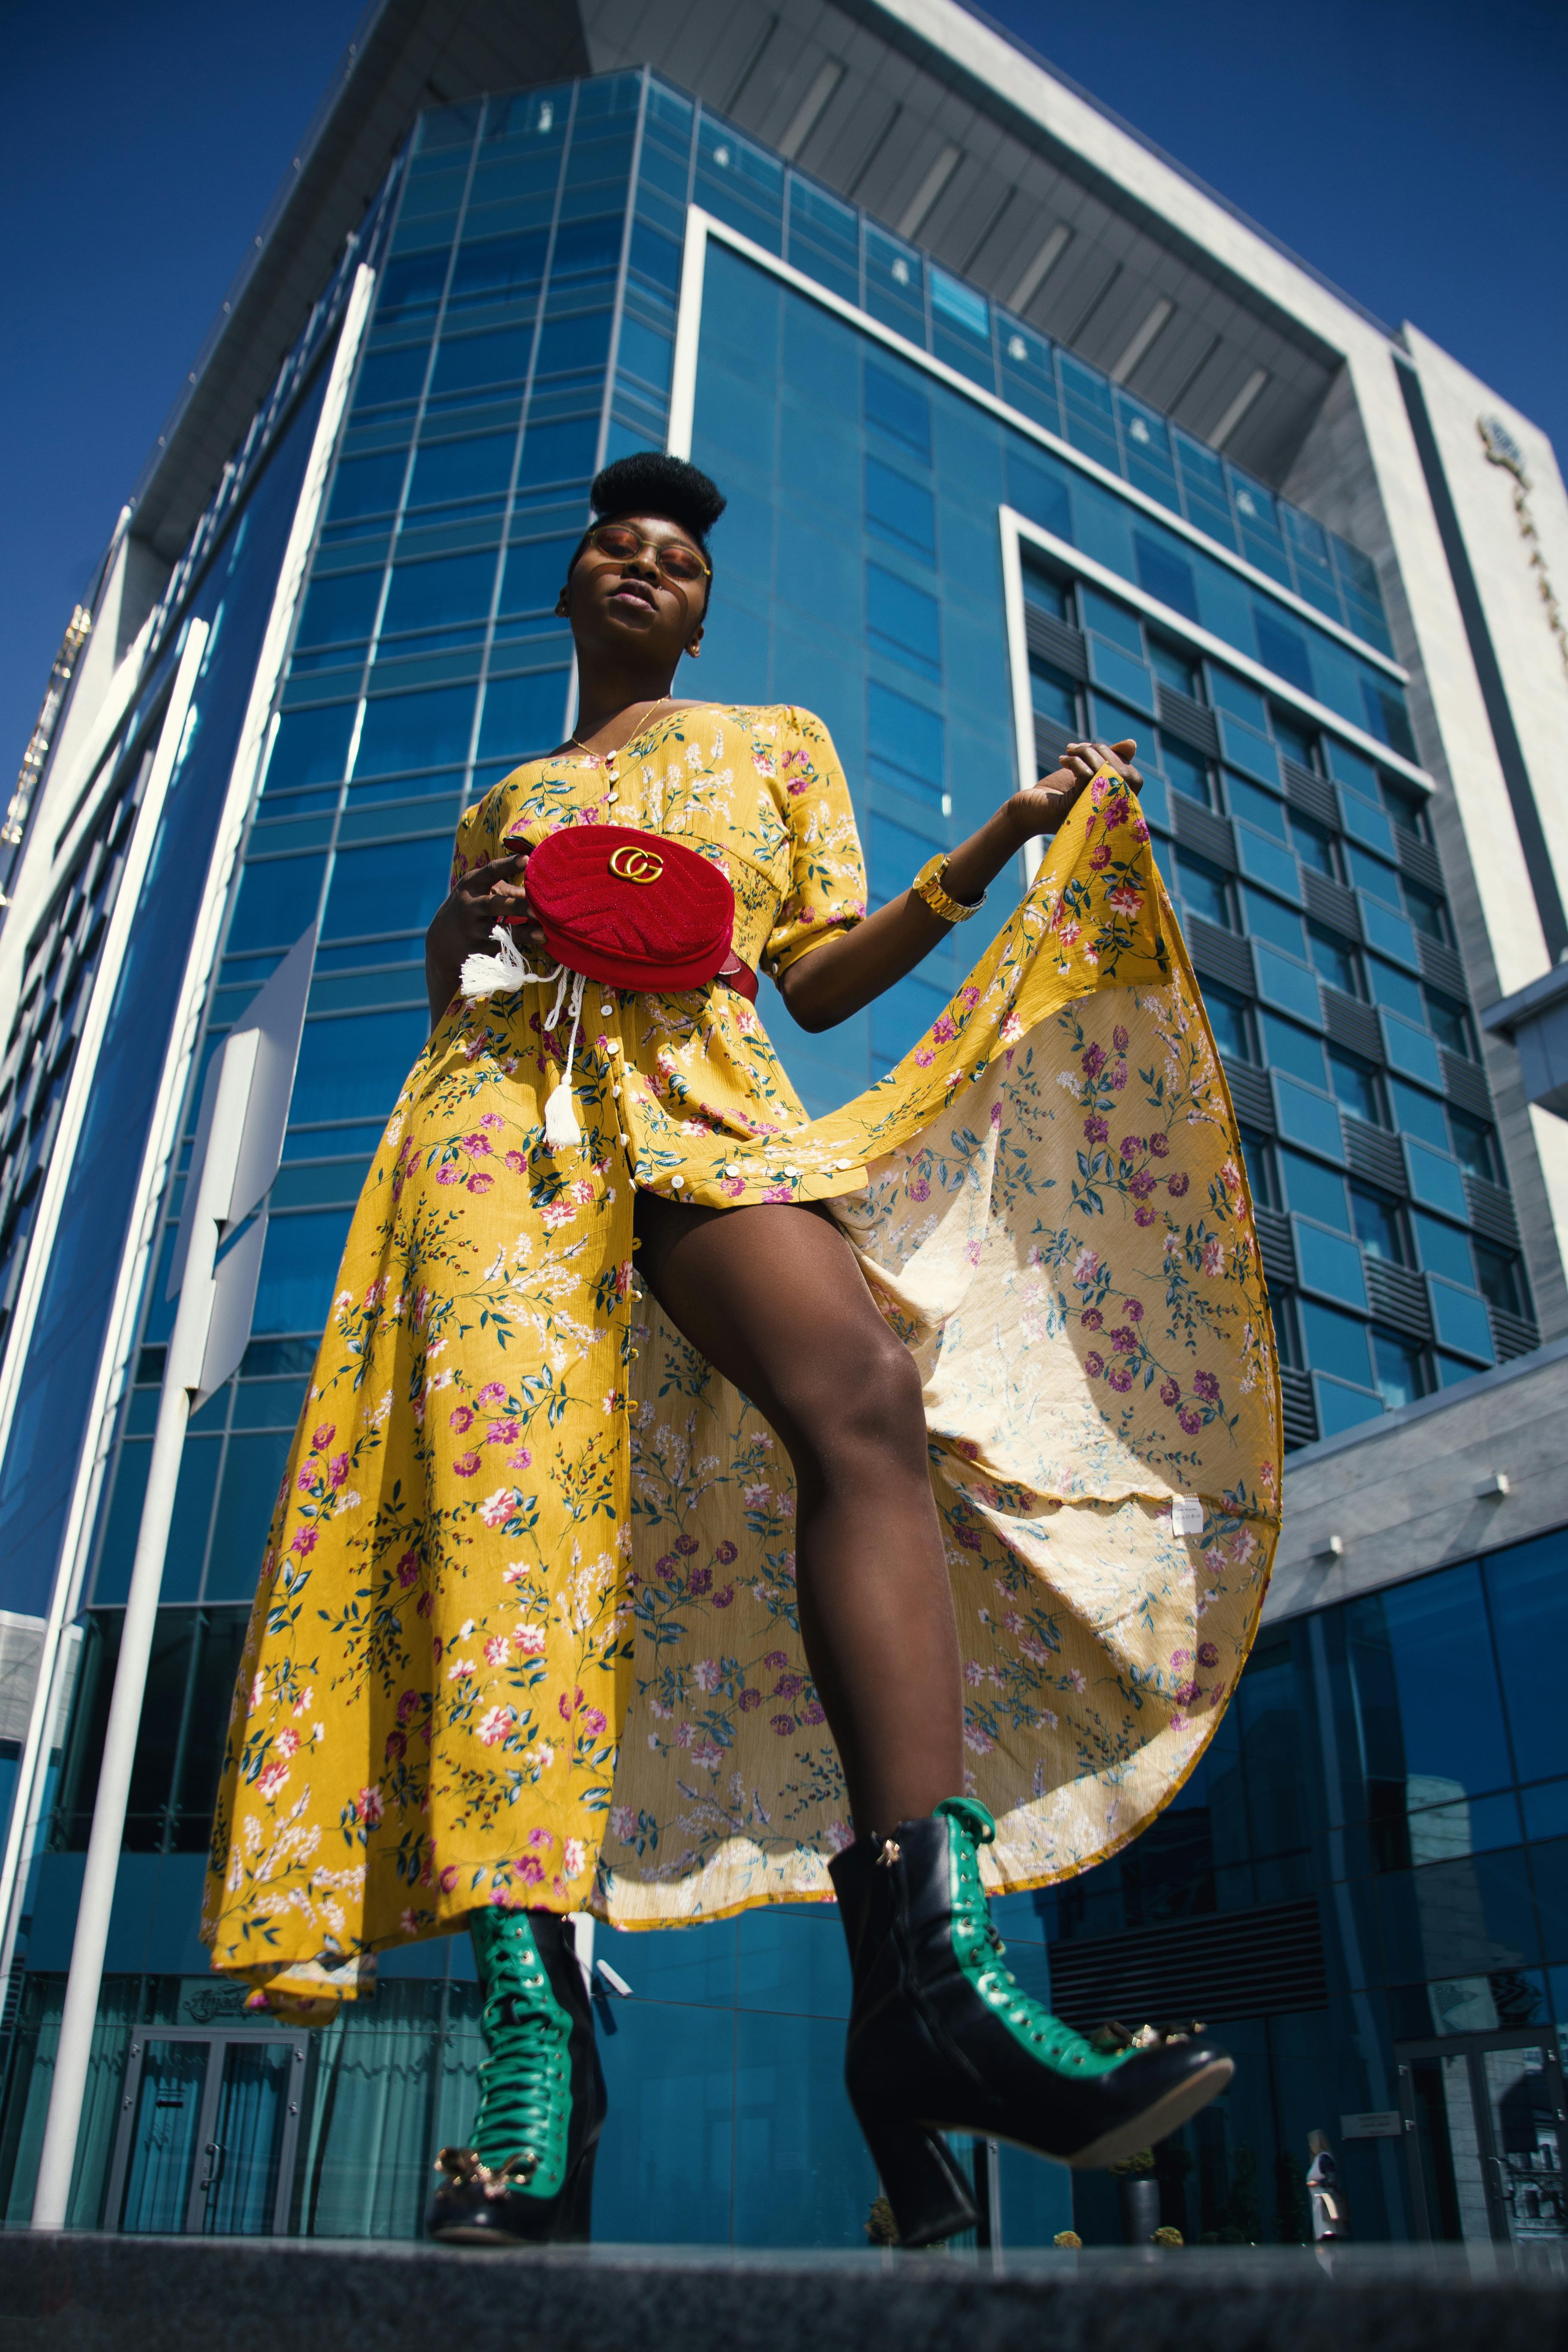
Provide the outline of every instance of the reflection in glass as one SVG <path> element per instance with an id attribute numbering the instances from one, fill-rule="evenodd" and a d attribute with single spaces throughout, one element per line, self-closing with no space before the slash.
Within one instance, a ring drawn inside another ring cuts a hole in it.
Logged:
<path id="1" fill-rule="evenodd" d="M 120 2226 L 127 2233 L 176 2234 L 184 2231 L 193 2180 L 208 2050 L 203 2042 L 150 2040 L 145 2043 L 127 2182 Z"/>
<path id="2" fill-rule="evenodd" d="M 271 2234 L 290 2086 L 298 2067 L 292 2045 L 268 2040 L 252 2043 L 230 2042 L 224 2053 L 224 2070 L 212 2145 L 207 2151 L 207 2186 L 202 2228 L 205 2234 Z"/>

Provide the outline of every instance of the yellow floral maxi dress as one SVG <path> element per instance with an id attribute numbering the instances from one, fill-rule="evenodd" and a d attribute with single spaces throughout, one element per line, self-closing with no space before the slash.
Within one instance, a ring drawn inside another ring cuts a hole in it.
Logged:
<path id="1" fill-rule="evenodd" d="M 797 1633 L 791 1469 L 755 1411 L 672 1329 L 633 1278 L 635 1187 L 702 1204 L 830 1201 L 882 1312 L 919 1361 L 964 1664 L 968 1783 L 1000 1825 L 982 1864 L 993 1887 L 1023 1888 L 1073 1875 L 1126 1843 L 1173 1797 L 1211 1737 L 1255 1631 L 1278 1531 L 1281 1429 L 1274 1344 L 1235 1123 L 1199 994 L 1132 796 L 1104 779 L 1079 801 L 1029 893 L 934 1026 L 876 1087 L 829 1117 L 807 1120 L 753 1008 L 725 986 L 661 996 L 587 988 L 574 1070 L 581 1150 L 547 1151 L 541 1119 L 567 1045 L 543 985 L 449 1008 L 403 1088 L 365 1184 L 272 1526 L 231 1719 L 203 1924 L 216 1966 L 287 2001 L 348 1996 L 368 1986 L 376 1949 L 451 1930 L 483 1903 L 592 1910 L 631 1928 L 713 1918 L 759 1901 L 828 1895 L 827 1858 L 848 1839 L 842 1780 Z M 802 710 L 711 707 L 667 714 L 606 762 L 558 755 L 520 767 L 462 820 L 458 872 L 566 824 L 620 821 L 676 837 L 722 866 L 735 890 L 737 950 L 773 976 L 863 914 L 864 872 L 847 788 L 826 730 Z"/>

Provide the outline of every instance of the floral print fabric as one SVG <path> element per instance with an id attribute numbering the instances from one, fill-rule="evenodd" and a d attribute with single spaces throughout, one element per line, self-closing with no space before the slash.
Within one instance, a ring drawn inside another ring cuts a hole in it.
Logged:
<path id="1" fill-rule="evenodd" d="M 1124 1844 L 1177 1790 L 1213 1732 L 1255 1631 L 1278 1531 L 1281 1426 L 1272 1333 L 1234 1120 L 1200 999 L 1133 796 L 1103 778 L 1079 803 L 1025 900 L 931 1031 L 877 1087 L 831 1116 L 808 1121 L 751 1005 L 727 988 L 638 997 L 588 987 L 574 1075 L 581 1150 L 547 1152 L 540 1121 L 566 1046 L 543 984 L 448 1010 L 407 1081 L 367 1181 L 272 1528 L 234 1708 L 203 1924 L 218 1968 L 247 1976 L 275 2001 L 353 1993 L 384 1947 L 453 1928 L 479 1903 L 588 1908 L 628 1927 L 713 1917 L 756 1901 L 828 1895 L 827 1859 L 848 1838 L 841 1773 L 799 1646 L 790 1465 L 759 1416 L 668 1325 L 636 1279 L 631 1225 L 637 1186 L 697 1203 L 825 1200 L 853 1243 L 879 1307 L 919 1361 L 964 1662 L 967 1785 L 998 1817 L 987 1880 L 1017 1888 L 1071 1875 Z M 463 820 L 458 871 L 565 824 L 616 821 L 668 834 L 721 864 L 736 891 L 738 950 L 773 974 L 863 913 L 864 874 L 847 789 L 825 730 L 805 712 L 707 708 L 673 713 L 606 762 L 554 758 L 520 768 Z"/>

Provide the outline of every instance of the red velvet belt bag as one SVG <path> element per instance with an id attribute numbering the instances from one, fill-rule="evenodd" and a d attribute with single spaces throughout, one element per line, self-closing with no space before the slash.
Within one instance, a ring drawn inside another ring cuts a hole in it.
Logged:
<path id="1" fill-rule="evenodd" d="M 594 824 L 567 827 L 548 835 L 529 856 L 524 875 L 530 914 L 540 925 L 548 950 L 557 962 L 602 984 L 630 992 L 678 992 L 721 980 L 754 1003 L 758 987 L 756 973 L 733 952 L 734 898 L 722 868 L 676 841 L 636 828 Z"/>

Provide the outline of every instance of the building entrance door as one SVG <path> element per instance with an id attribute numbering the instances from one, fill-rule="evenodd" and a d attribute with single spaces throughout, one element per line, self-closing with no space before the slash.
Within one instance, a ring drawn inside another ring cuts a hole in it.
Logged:
<path id="1" fill-rule="evenodd" d="M 1553 2034 L 1505 2032 L 1399 2047 L 1397 2054 L 1402 2110 L 1417 2232 L 1430 2241 L 1491 2241 L 1513 2245 L 1568 2241 L 1563 2159 L 1568 2135 L 1563 2070 Z"/>
<path id="2" fill-rule="evenodd" d="M 305 2074 L 306 2039 L 302 2033 L 201 2031 L 172 2028 L 139 2032 L 132 2037 L 106 2206 L 107 2227 L 134 2233 L 281 2234 L 287 2231 L 295 2147 Z"/>

